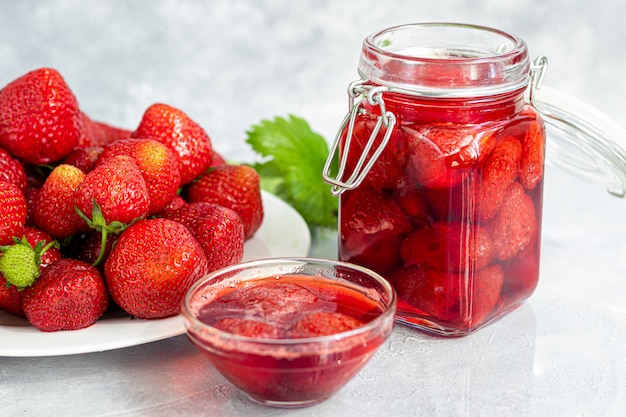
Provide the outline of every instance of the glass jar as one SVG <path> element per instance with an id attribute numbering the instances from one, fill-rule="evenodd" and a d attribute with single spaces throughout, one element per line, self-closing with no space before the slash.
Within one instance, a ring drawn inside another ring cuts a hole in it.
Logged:
<path id="1" fill-rule="evenodd" d="M 398 321 L 439 335 L 467 335 L 516 307 L 536 290 L 539 274 L 546 127 L 547 119 L 562 132 L 566 144 L 574 129 L 580 137 L 594 136 L 573 122 L 572 114 L 555 114 L 548 103 L 540 113 L 535 95 L 542 82 L 546 61 L 542 56 L 531 63 L 525 41 L 496 29 L 462 24 L 428 23 L 393 27 L 368 36 L 363 43 L 358 68 L 361 79 L 349 84 L 349 111 L 340 128 L 324 170 L 324 178 L 333 185 L 333 193 L 339 196 L 339 259 L 368 267 L 390 280 L 398 295 Z M 613 169 L 610 190 L 623 195 L 624 166 Z M 335 154 L 339 153 L 337 176 L 331 176 L 330 167 Z M 612 158 L 618 155 L 610 145 L 603 152 Z M 561 156 L 573 147 L 562 146 Z"/>

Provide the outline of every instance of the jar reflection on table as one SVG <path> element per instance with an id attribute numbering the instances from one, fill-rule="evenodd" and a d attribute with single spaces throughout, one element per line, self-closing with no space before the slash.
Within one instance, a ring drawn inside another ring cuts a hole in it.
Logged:
<path id="1" fill-rule="evenodd" d="M 526 45 L 521 39 L 493 29 L 463 25 L 425 24 L 391 28 L 368 37 L 364 42 L 359 68 L 362 80 L 351 85 L 351 111 L 344 124 L 339 139 L 340 165 L 353 182 L 334 190 L 340 195 L 339 259 L 371 268 L 384 276 L 394 285 L 400 300 L 397 317 L 399 321 L 440 335 L 464 335 L 472 332 L 517 306 L 533 293 L 538 281 L 542 205 L 545 132 L 543 121 L 529 102 L 527 94 L 532 72 Z"/>

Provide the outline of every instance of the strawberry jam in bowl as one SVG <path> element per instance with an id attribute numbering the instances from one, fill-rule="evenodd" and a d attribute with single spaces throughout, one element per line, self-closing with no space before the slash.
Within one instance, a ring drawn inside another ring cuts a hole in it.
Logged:
<path id="1" fill-rule="evenodd" d="M 182 313 L 188 338 L 221 374 L 254 401 L 270 406 L 287 408 L 308 406 L 323 401 L 334 394 L 362 369 L 393 330 L 396 306 L 396 295 L 391 285 L 382 277 L 369 269 L 346 263 L 327 260 L 296 258 L 275 258 L 249 262 L 224 268 L 206 276 L 191 287 L 183 301 Z"/>

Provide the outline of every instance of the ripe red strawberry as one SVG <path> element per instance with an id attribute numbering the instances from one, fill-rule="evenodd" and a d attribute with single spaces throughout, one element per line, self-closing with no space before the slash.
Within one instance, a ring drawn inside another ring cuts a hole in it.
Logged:
<path id="1" fill-rule="evenodd" d="M 341 259 L 368 267 L 382 274 L 388 273 L 396 267 L 400 260 L 400 245 L 405 235 L 411 231 L 412 227 L 410 220 L 394 199 L 387 195 L 367 188 L 360 187 L 353 191 L 347 192 L 342 195 L 342 207 L 340 215 L 341 228 L 340 245 Z"/>
<path id="2" fill-rule="evenodd" d="M 40 268 L 44 268 L 54 263 L 62 258 L 62 255 L 58 245 L 50 246 L 54 239 L 51 235 L 40 229 L 33 227 L 26 226 L 23 232 L 23 236 L 30 245 L 34 247 L 39 243 L 43 242 L 42 246 L 47 247 L 46 251 L 40 254 Z"/>
<path id="3" fill-rule="evenodd" d="M 104 147 L 110 143 L 120 139 L 130 138 L 132 132 L 126 129 L 120 128 L 101 122 L 95 121 L 90 118 L 83 112 L 81 112 L 82 129 L 78 145 L 80 147 Z"/>
<path id="4" fill-rule="evenodd" d="M 240 262 L 243 257 L 244 249 L 244 228 L 240 217 L 232 210 L 220 205 L 203 202 L 188 203 L 179 209 L 167 211 L 164 217 L 178 222 L 186 226 L 200 244 L 203 249 L 207 259 L 209 272 Z"/>
<path id="5" fill-rule="evenodd" d="M 161 218 L 140 220 L 122 232 L 107 258 L 104 268 L 104 273 L 108 289 L 113 300 L 124 310 L 135 317 L 147 319 L 168 317 L 179 313 L 182 299 L 190 286 L 207 272 L 207 261 L 201 246 L 185 226 L 177 222 Z"/>
<path id="6" fill-rule="evenodd" d="M 49 68 L 40 68 L 23 75 L 5 86 L 0 92 L 0 144 L 13 155 L 28 163 L 35 164 L 49 164 L 60 160 L 75 148 L 78 143 L 81 127 L 81 118 L 77 100 L 63 78 L 56 70 Z"/>
<path id="7" fill-rule="evenodd" d="M 498 210 L 506 192 L 510 185 L 517 178 L 519 170 L 519 163 L 522 152 L 522 146 L 519 141 L 515 137 L 509 136 L 499 141 L 493 151 L 487 159 L 483 167 L 479 184 L 477 201 L 480 221 L 485 222 L 492 218 Z"/>
<path id="8" fill-rule="evenodd" d="M 364 323 L 353 317 L 337 312 L 330 312 L 322 311 L 309 314 L 297 321 L 289 330 L 289 337 L 294 338 L 304 338 L 330 335 L 354 329 L 363 325 Z"/>
<path id="9" fill-rule="evenodd" d="M 20 317 L 25 317 L 24 311 L 22 305 L 23 291 L 18 290 L 16 286 L 9 284 L 4 277 L 0 273 L 0 310 L 3 310 L 13 315 Z"/>
<path id="10" fill-rule="evenodd" d="M 76 330 L 90 326 L 96 322 L 105 312 L 110 302 L 102 276 L 98 270 L 90 265 L 78 260 L 65 258 L 43 269 L 40 276 L 30 288 L 26 289 L 23 298 L 23 306 L 26 317 L 33 326 L 42 331 Z"/>
<path id="11" fill-rule="evenodd" d="M 165 104 L 159 103 L 152 105 L 146 110 L 138 127 L 131 136 L 135 138 L 143 138 L 154 139 L 166 145 L 172 149 L 177 157 L 181 179 L 181 184 L 187 184 L 210 167 L 212 163 L 212 145 L 209 137 L 201 126 L 180 110 Z"/>
<path id="12" fill-rule="evenodd" d="M 106 146 L 98 158 L 97 165 L 103 164 L 115 156 L 128 155 L 135 161 L 146 183 L 150 200 L 149 215 L 155 214 L 162 210 L 172 200 L 180 186 L 180 175 L 176 158 L 172 150 L 164 144 L 152 139 L 137 139 L 131 138 L 118 140 Z"/>
<path id="13" fill-rule="evenodd" d="M 531 117 L 522 145 L 522 155 L 520 163 L 520 182 L 526 190 L 533 190 L 543 177 L 545 145 L 545 127 L 542 120 L 538 118 L 529 111 L 526 111 Z"/>
<path id="14" fill-rule="evenodd" d="M 92 220 L 93 199 L 99 206 L 105 221 L 108 225 L 114 221 L 126 224 L 146 216 L 149 212 L 150 202 L 146 183 L 137 165 L 130 156 L 117 156 L 98 166 L 88 173 L 76 190 L 74 198 L 74 203 L 81 212 Z"/>
<path id="15" fill-rule="evenodd" d="M 495 250 L 492 240 L 487 230 L 481 226 L 454 222 L 449 223 L 437 222 L 429 226 L 419 228 L 414 231 L 403 241 L 400 253 L 405 266 L 423 266 L 445 271 L 464 272 L 475 271 L 484 267 L 494 259 Z"/>
<path id="16" fill-rule="evenodd" d="M 107 234 L 104 246 L 102 244 L 102 234 L 96 231 L 93 231 L 83 236 L 77 241 L 72 240 L 72 249 L 67 251 L 69 252 L 68 256 L 88 263 L 102 269 L 104 264 L 103 262 L 108 256 L 115 242 L 119 236 L 118 234 Z M 104 247 L 104 254 L 100 258 L 100 253 Z"/>
<path id="17" fill-rule="evenodd" d="M 74 166 L 80 169 L 85 173 L 90 172 L 95 166 L 99 156 L 102 152 L 103 148 L 99 146 L 85 146 L 83 147 L 77 147 L 64 158 L 61 163 Z"/>
<path id="18" fill-rule="evenodd" d="M 47 232 L 58 239 L 64 239 L 78 232 L 88 230 L 86 223 L 79 217 L 74 208 L 74 194 L 86 177 L 83 171 L 71 165 L 61 164 L 54 168 L 39 191 L 36 203 L 34 207 L 32 220 L 34 225 Z"/>
<path id="19" fill-rule="evenodd" d="M 12 244 L 14 237 L 21 237 L 25 225 L 27 213 L 26 201 L 23 194 L 17 186 L 4 180 L 0 180 L 0 211 L 2 214 L 0 217 L 0 245 Z"/>
<path id="20" fill-rule="evenodd" d="M 275 326 L 268 323 L 256 320 L 234 317 L 229 317 L 220 320 L 213 324 L 214 327 L 223 331 L 241 336 L 259 338 L 264 338 L 275 339 L 281 337 L 281 331 Z"/>
<path id="21" fill-rule="evenodd" d="M 161 212 L 156 215 L 156 217 L 163 217 L 167 218 L 169 212 L 177 210 L 188 204 L 186 200 L 182 197 L 180 195 L 176 194 L 170 202 L 164 208 Z"/>
<path id="22" fill-rule="evenodd" d="M 227 163 L 220 153 L 219 153 L 213 149 L 212 152 L 212 161 L 211 165 L 212 167 L 214 166 L 223 165 L 227 164 Z"/>
<path id="23" fill-rule="evenodd" d="M 364 180 L 364 184 L 377 189 L 395 189 L 403 182 L 407 161 L 406 142 L 400 129 L 396 127 L 392 133 L 387 144 Z M 361 116 L 355 121 L 353 133 L 349 148 L 346 172 L 350 174 L 353 173 L 359 159 L 362 155 L 377 123 L 377 119 L 367 116 Z M 373 145 L 367 156 L 366 163 L 371 159 L 373 154 L 380 145 L 387 129 L 383 126 L 374 140 Z M 347 132 L 343 132 L 342 147 L 345 147 Z"/>
<path id="24" fill-rule="evenodd" d="M 26 203 L 27 211 L 26 221 L 26 225 L 32 226 L 34 225 L 33 221 L 35 208 L 37 204 L 39 195 L 41 188 L 31 187 L 26 189 L 24 195 Z"/>
<path id="25" fill-rule="evenodd" d="M 400 298 L 420 310 L 422 315 L 427 316 L 439 323 L 451 325 L 461 330 L 474 329 L 484 321 L 496 305 L 503 284 L 503 273 L 500 265 L 493 264 L 471 274 L 461 274 L 442 271 L 430 268 L 412 267 L 403 267 L 394 272 L 390 279 Z"/>
<path id="26" fill-rule="evenodd" d="M 260 226 L 264 217 L 259 174 L 252 168 L 245 165 L 221 165 L 212 168 L 200 176 L 185 188 L 184 195 L 189 202 L 207 202 L 221 205 L 235 211 L 240 217 L 244 225 L 245 238 L 248 239 L 254 235 Z"/>
<path id="27" fill-rule="evenodd" d="M 492 237 L 496 257 L 501 260 L 506 260 L 516 255 L 527 247 L 533 244 L 539 234 L 534 204 L 532 198 L 526 194 L 522 185 L 518 182 L 514 182 L 507 191 L 499 211 L 489 225 L 489 229 Z"/>
<path id="28" fill-rule="evenodd" d="M 25 170 L 21 162 L 13 157 L 9 152 L 0 147 L 0 179 L 12 183 L 18 187 L 20 191 L 25 192 L 27 188 L 27 179 Z"/>

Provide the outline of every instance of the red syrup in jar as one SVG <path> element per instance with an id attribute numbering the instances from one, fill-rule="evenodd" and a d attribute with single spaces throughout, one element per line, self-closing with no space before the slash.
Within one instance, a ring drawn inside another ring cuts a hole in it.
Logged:
<path id="1" fill-rule="evenodd" d="M 379 273 L 393 285 L 398 295 L 397 321 L 440 335 L 459 336 L 471 333 L 517 306 L 534 291 L 538 282 L 545 138 L 544 123 L 532 103 L 533 93 L 541 83 L 546 60 L 538 59 L 531 65 L 526 44 L 522 39 L 492 28 L 451 23 L 425 23 L 392 27 L 370 35 L 363 42 L 358 68 L 360 79 L 348 85 L 349 111 L 342 123 L 323 171 L 324 179 L 332 185 L 332 193 L 339 196 L 339 259 L 367 267 Z M 332 159 L 339 155 L 337 173 L 331 173 Z"/>
<path id="2" fill-rule="evenodd" d="M 471 102 L 464 100 L 425 100 L 386 95 L 387 109 L 396 115 L 396 123 L 386 146 L 363 181 L 356 189 L 343 192 L 340 197 L 340 222 L 339 259 L 369 267 L 389 280 L 398 294 L 398 320 L 442 335 L 462 335 L 471 332 L 516 306 L 534 291 L 538 281 L 543 180 L 544 125 L 532 107 L 523 104 L 523 90 L 494 99 Z M 373 131 L 379 112 L 377 107 L 364 103 L 362 113 L 356 117 L 347 160 L 347 171 L 353 169 Z M 345 129 L 340 147 L 345 152 Z M 384 126 L 377 138 L 379 143 L 385 131 Z"/>
<path id="3" fill-rule="evenodd" d="M 261 278 L 224 287 L 209 297 L 204 297 L 197 316 L 200 321 L 226 333 L 189 334 L 191 340 L 203 351 L 210 361 L 224 376 L 254 399 L 258 399 L 265 403 L 286 404 L 304 404 L 329 397 L 355 375 L 384 341 L 386 335 L 374 330 L 359 332 L 359 328 L 382 314 L 383 308 L 379 303 L 347 285 L 338 285 L 336 281 L 303 275 L 282 275 L 278 277 Z M 344 337 L 336 334 L 352 330 L 354 335 Z"/>

